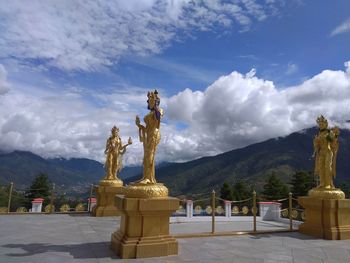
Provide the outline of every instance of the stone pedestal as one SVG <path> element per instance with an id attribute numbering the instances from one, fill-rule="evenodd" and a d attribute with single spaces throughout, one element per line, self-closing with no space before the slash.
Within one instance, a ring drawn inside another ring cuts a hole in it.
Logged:
<path id="1" fill-rule="evenodd" d="M 42 211 L 42 206 L 44 199 L 42 198 L 35 198 L 32 202 L 32 207 L 31 212 L 41 213 Z"/>
<path id="2" fill-rule="evenodd" d="M 263 221 L 277 221 L 280 219 L 281 209 L 281 203 L 275 202 L 259 202 L 258 205 L 259 203 L 260 216 L 261 216 Z"/>
<path id="3" fill-rule="evenodd" d="M 116 183 L 110 182 L 107 181 L 109 180 L 102 180 L 96 190 L 97 200 L 96 209 L 95 207 L 93 215 L 97 217 L 117 216 L 121 215 L 121 214 L 116 207 L 114 203 L 115 196 L 123 193 L 123 183 L 121 182 Z"/>
<path id="4" fill-rule="evenodd" d="M 119 195 L 115 197 L 115 204 L 118 210 L 122 213 L 120 229 L 113 233 L 111 237 L 111 245 L 113 250 L 123 259 L 130 258 L 136 258 L 157 257 L 178 254 L 178 244 L 176 240 L 169 235 L 169 218 L 174 211 L 179 208 L 179 199 L 170 197 L 150 198 L 130 198 Z"/>
<path id="5" fill-rule="evenodd" d="M 332 240 L 339 240 L 350 239 L 350 199 L 324 199 L 312 197 L 299 197 L 298 201 L 300 205 L 304 207 L 305 211 L 305 222 L 299 227 L 299 231 L 302 233 L 320 238 Z"/>
<path id="6" fill-rule="evenodd" d="M 186 200 L 186 217 L 188 218 L 192 218 L 193 216 L 193 201 L 191 200 Z"/>
<path id="7" fill-rule="evenodd" d="M 226 200 L 224 201 L 225 207 L 225 217 L 230 218 L 231 218 L 232 214 L 231 209 L 231 201 Z"/>

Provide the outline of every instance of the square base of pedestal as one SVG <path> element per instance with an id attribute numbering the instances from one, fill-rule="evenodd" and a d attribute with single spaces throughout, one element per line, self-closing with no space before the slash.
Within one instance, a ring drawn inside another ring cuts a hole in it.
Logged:
<path id="1" fill-rule="evenodd" d="M 165 236 L 137 238 L 129 238 L 124 235 L 119 231 L 113 233 L 111 239 L 111 245 L 114 252 L 122 259 L 135 258 L 161 257 L 171 255 L 178 255 L 178 243 L 175 239 L 170 236 Z"/>
<path id="2" fill-rule="evenodd" d="M 111 247 L 119 257 L 124 259 L 129 258 L 137 258 L 158 257 L 178 254 L 178 241 L 169 235 L 169 218 L 172 212 L 179 208 L 179 200 L 175 198 L 169 197 L 158 199 L 150 199 L 128 198 L 121 196 L 116 196 L 116 203 L 118 210 L 123 213 L 121 220 L 120 229 L 113 233 L 111 237 Z"/>
<path id="3" fill-rule="evenodd" d="M 97 196 L 97 203 L 93 215 L 97 217 L 118 216 L 122 215 L 121 214 L 121 213 L 117 208 L 114 203 L 115 196 L 122 193 L 123 186 L 101 186 L 100 184 L 96 190 Z"/>
<path id="4" fill-rule="evenodd" d="M 343 199 L 339 200 L 333 199 L 321 199 L 310 197 L 300 197 L 298 200 L 300 205 L 304 207 L 305 218 L 305 222 L 299 227 L 299 232 L 316 237 L 331 240 L 341 240 L 350 239 L 350 199 Z"/>

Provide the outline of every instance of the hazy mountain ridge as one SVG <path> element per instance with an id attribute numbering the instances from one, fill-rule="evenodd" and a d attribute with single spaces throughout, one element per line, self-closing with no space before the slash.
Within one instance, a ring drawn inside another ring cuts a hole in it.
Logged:
<path id="1" fill-rule="evenodd" d="M 105 174 L 103 164 L 94 160 L 83 158 L 76 158 L 66 159 L 62 158 L 46 159 L 43 158 L 30 152 L 22 151 L 16 151 L 9 153 L 4 153 L 0 154 L 0 184 L 7 184 L 10 182 L 14 182 L 18 186 L 28 186 L 37 174 L 42 173 L 47 173 L 50 180 L 58 185 L 74 186 L 78 184 L 87 185 L 95 183 L 102 179 Z M 122 179 L 142 173 L 141 172 L 141 167 L 124 167 L 120 175 Z"/>
<path id="2" fill-rule="evenodd" d="M 164 183 L 169 189 L 172 195 L 209 192 L 213 189 L 218 190 L 224 182 L 233 183 L 238 180 L 246 180 L 252 184 L 258 189 L 263 185 L 267 174 L 273 171 L 282 178 L 285 182 L 289 183 L 291 174 L 298 170 L 303 170 L 312 171 L 314 166 L 314 159 L 311 157 L 313 153 L 313 137 L 317 132 L 317 128 L 310 128 L 300 132 L 296 132 L 284 137 L 280 137 L 271 139 L 242 148 L 223 153 L 212 157 L 206 157 L 184 163 L 171 164 L 167 167 L 163 167 L 156 170 L 156 177 L 158 181 Z M 350 181 L 347 171 L 350 171 L 350 130 L 342 130 L 340 137 L 340 147 L 337 162 L 337 181 Z M 137 178 L 129 178 L 126 182 L 135 180 Z"/>
<path id="3" fill-rule="evenodd" d="M 209 192 L 213 189 L 219 189 L 224 182 L 233 183 L 238 180 L 246 180 L 255 185 L 257 189 L 262 186 L 268 173 L 274 171 L 288 183 L 291 175 L 295 170 L 313 170 L 314 161 L 311 157 L 313 150 L 313 137 L 317 132 L 317 128 L 310 128 L 282 137 L 275 138 L 210 157 L 206 157 L 183 163 L 160 163 L 156 169 L 156 180 L 165 184 L 169 189 L 172 195 Z M 82 158 L 65 159 L 61 158 L 53 159 L 46 159 L 29 152 L 14 151 L 14 152 L 0 154 L 0 184 L 7 184 L 12 181 L 17 185 L 29 185 L 37 173 L 43 172 L 49 175 L 49 179 L 59 185 L 74 186 L 78 184 L 88 185 L 92 183 L 96 183 L 103 178 L 105 173 L 103 164 L 93 160 Z M 350 130 L 341 130 L 340 139 L 340 145 L 337 162 L 337 181 L 350 181 L 349 173 L 350 169 Z M 142 172 L 142 166 L 124 168 L 119 176 L 127 183 L 140 179 Z"/>

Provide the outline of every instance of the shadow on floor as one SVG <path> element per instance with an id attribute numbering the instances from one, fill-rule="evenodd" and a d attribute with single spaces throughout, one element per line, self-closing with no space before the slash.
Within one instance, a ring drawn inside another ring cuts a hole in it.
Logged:
<path id="1" fill-rule="evenodd" d="M 90 214 L 92 213 L 86 212 L 82 213 L 68 213 L 69 216 L 74 217 L 94 217 Z"/>
<path id="2" fill-rule="evenodd" d="M 269 238 L 273 236 L 284 237 L 292 239 L 301 240 L 315 240 L 319 239 L 317 238 L 299 233 L 300 232 L 286 232 L 284 233 L 275 233 L 267 234 L 267 233 L 255 235 L 251 235 L 250 238 L 253 239 L 260 239 Z"/>
<path id="3" fill-rule="evenodd" d="M 20 253 L 7 253 L 6 256 L 18 257 L 22 257 L 31 256 L 37 254 L 45 253 L 50 252 L 57 252 L 68 253 L 75 258 L 106 258 L 119 259 L 111 249 L 109 242 L 97 242 L 93 243 L 76 244 L 62 245 L 56 245 L 44 243 L 20 244 L 8 244 L 1 246 L 7 248 L 21 249 L 26 252 Z"/>

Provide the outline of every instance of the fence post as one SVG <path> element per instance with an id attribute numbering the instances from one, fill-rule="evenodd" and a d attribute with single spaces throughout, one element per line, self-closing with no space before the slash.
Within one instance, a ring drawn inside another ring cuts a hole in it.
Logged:
<path id="1" fill-rule="evenodd" d="M 215 192 L 213 189 L 212 193 L 212 197 L 211 195 L 212 201 L 212 234 L 216 233 L 215 232 Z"/>
<path id="2" fill-rule="evenodd" d="M 11 200 L 12 196 L 13 187 L 14 183 L 12 181 L 10 184 L 10 189 L 8 199 L 8 204 L 7 213 L 10 213 Z"/>
<path id="3" fill-rule="evenodd" d="M 51 195 L 50 202 L 50 213 L 54 213 L 53 212 L 54 208 L 53 210 L 54 197 L 55 183 L 53 183 Z"/>
<path id="4" fill-rule="evenodd" d="M 224 201 L 225 205 L 225 217 L 230 218 L 231 218 L 231 201 L 227 200 Z"/>
<path id="5" fill-rule="evenodd" d="M 193 216 L 193 201 L 191 200 L 186 200 L 186 217 L 188 218 L 192 218 Z"/>
<path id="6" fill-rule="evenodd" d="M 95 185 L 91 184 L 90 192 L 88 206 L 88 212 L 92 212 L 91 209 L 91 201 L 93 190 L 93 186 Z"/>
<path id="7" fill-rule="evenodd" d="M 256 222 L 257 207 L 256 200 L 256 193 L 254 189 L 253 194 L 253 231 L 255 232 L 257 231 Z"/>
<path id="8" fill-rule="evenodd" d="M 289 192 L 289 214 L 290 228 L 289 226 L 290 230 L 293 230 L 293 226 L 292 215 L 292 194 L 293 193 Z"/>

